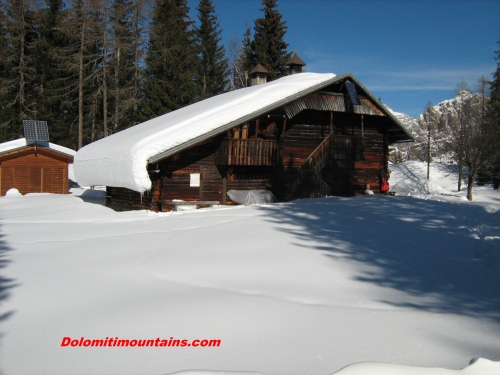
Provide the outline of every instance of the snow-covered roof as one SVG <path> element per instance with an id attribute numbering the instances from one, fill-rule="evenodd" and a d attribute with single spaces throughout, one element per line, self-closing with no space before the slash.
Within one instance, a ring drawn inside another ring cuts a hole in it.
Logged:
<path id="1" fill-rule="evenodd" d="M 339 76 L 329 73 L 302 73 L 284 77 L 265 84 L 236 90 L 213 97 L 158 117 L 124 130 L 85 146 L 76 153 L 74 164 L 75 179 L 81 186 L 102 185 L 128 188 L 143 193 L 151 188 L 151 183 L 147 169 L 147 165 L 164 158 L 233 127 L 267 113 L 298 98 L 312 93 L 348 76 L 356 81 L 350 74 Z M 395 123 L 400 123 L 389 112 L 383 109 Z M 368 91 L 358 82 L 359 86 L 369 95 Z"/>
<path id="2" fill-rule="evenodd" d="M 311 91 L 335 78 L 334 74 L 303 73 L 289 76 L 261 85 L 236 90 L 213 97 L 158 117 L 119 132 L 83 147 L 76 154 L 74 164 L 75 177 L 79 184 L 86 186 L 93 185 L 101 185 L 125 187 L 142 193 L 151 188 L 151 183 L 147 170 L 147 165 L 151 158 L 194 140 L 199 141 L 223 130 L 222 127 L 244 121 L 246 116 L 255 116 L 257 112 L 268 111 L 282 101 L 299 93 Z"/>
<path id="3" fill-rule="evenodd" d="M 20 138 L 18 139 L 6 142 L 0 144 L 0 154 L 2 154 L 22 149 L 33 145 L 34 143 L 28 141 L 24 138 Z M 47 142 L 38 142 L 36 146 L 47 148 L 60 153 L 70 156 L 73 156 L 77 153 L 73 150 L 53 143 Z"/>

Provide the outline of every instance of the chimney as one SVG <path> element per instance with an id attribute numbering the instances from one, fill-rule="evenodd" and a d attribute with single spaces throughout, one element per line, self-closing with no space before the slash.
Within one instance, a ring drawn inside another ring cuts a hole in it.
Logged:
<path id="1" fill-rule="evenodd" d="M 288 73 L 289 75 L 293 74 L 302 73 L 303 67 L 307 64 L 299 57 L 298 53 L 295 52 L 294 54 L 286 64 L 288 68 Z"/>
<path id="2" fill-rule="evenodd" d="M 267 83 L 267 81 L 268 71 L 259 63 L 251 70 L 250 75 L 251 80 L 250 82 L 250 86 L 254 86 L 263 84 Z"/>

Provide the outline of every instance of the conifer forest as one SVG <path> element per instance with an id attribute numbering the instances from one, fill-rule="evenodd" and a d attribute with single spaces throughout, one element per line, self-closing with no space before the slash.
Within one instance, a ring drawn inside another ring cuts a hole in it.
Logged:
<path id="1" fill-rule="evenodd" d="M 0 5 L 0 142 L 12 140 L 23 136 L 22 120 L 43 120 L 49 123 L 50 141 L 76 150 L 89 143 L 144 121 L 229 90 L 245 86 L 241 78 L 235 79 L 236 66 L 244 70 L 257 61 L 264 63 L 274 79 L 284 74 L 284 65 L 289 57 L 284 40 L 286 25 L 277 9 L 277 0 L 263 0 L 263 17 L 255 21 L 255 38 L 246 33 L 241 42 L 235 40 L 229 54 L 221 41 L 221 29 L 212 0 L 199 0 L 195 13 L 191 13 L 186 0 L 50 0 L 1 0 Z M 274 33 L 267 33 L 265 28 L 273 28 Z"/>

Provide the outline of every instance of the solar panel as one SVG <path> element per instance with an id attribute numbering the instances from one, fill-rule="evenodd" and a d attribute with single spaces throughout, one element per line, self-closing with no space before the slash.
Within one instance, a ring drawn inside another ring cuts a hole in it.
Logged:
<path id="1" fill-rule="evenodd" d="M 355 87 L 353 83 L 351 81 L 347 80 L 346 79 L 345 83 L 348 94 L 353 105 L 361 105 L 361 103 Z"/>
<path id="2" fill-rule="evenodd" d="M 30 120 L 23 120 L 24 133 L 26 140 L 31 141 L 42 141 L 49 142 L 48 126 L 46 121 Z"/>

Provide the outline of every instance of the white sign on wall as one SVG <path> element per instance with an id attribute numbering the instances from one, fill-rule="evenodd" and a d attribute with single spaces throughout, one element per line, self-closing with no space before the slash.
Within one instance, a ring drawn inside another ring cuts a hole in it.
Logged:
<path id="1" fill-rule="evenodd" d="M 193 187 L 199 187 L 200 185 L 200 173 L 193 173 L 195 174 L 190 174 L 190 186 Z"/>

